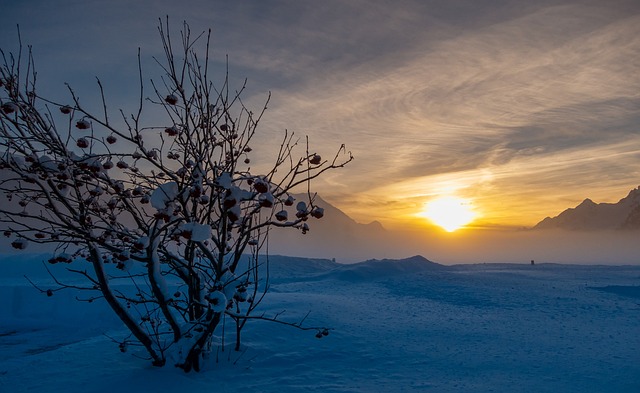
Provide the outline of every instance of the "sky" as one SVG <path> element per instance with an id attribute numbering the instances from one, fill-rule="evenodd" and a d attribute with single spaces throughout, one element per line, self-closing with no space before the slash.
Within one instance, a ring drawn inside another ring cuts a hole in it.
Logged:
<path id="1" fill-rule="evenodd" d="M 19 23 L 23 43 L 33 45 L 41 90 L 63 96 L 65 81 L 71 84 L 85 101 L 100 98 L 94 82 L 97 75 L 105 83 L 107 98 L 115 107 L 136 107 L 137 50 L 140 46 L 146 76 L 158 71 L 151 58 L 162 53 L 157 31 L 158 18 L 168 15 L 174 33 L 187 21 L 194 32 L 213 29 L 213 57 L 222 65 L 228 57 L 231 80 L 239 84 L 247 77 L 246 104 L 260 110 L 269 91 L 273 95 L 257 137 L 264 159 L 272 157 L 285 128 L 309 139 L 314 150 L 328 158 L 344 143 L 356 161 L 316 182 L 314 190 L 359 222 L 379 221 L 389 228 L 427 225 L 424 212 L 429 202 L 445 196 L 464 198 L 477 217 L 470 225 L 477 228 L 527 228 L 589 197 L 597 202 L 617 202 L 640 183 L 640 3 L 636 0 L 583 1 L 541 0 L 366 1 L 362 0 L 198 1 L 3 1 L 0 22 L 0 48 L 16 49 L 16 27 Z"/>

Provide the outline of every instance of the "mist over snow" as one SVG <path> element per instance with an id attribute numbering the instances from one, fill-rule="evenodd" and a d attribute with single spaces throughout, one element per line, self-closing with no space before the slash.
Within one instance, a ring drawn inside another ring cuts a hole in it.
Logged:
<path id="1" fill-rule="evenodd" d="M 423 255 L 433 261 L 447 265 L 463 263 L 525 263 L 533 260 L 540 262 L 579 264 L 640 264 L 640 247 L 638 230 L 628 230 L 610 229 L 570 230 L 562 227 L 546 229 L 503 229 L 461 230 L 449 233 L 434 228 L 418 229 L 390 229 L 375 221 L 367 224 L 358 223 L 339 209 L 318 196 L 315 203 L 326 210 L 322 219 L 309 218 L 307 222 L 310 229 L 304 236 L 299 231 L 275 228 L 270 231 L 269 254 L 313 258 L 333 259 L 341 263 L 355 263 L 369 259 L 404 258 L 416 255 Z M 0 247 L 7 253 L 14 253 L 8 238 L 0 236 Z M 42 246 L 30 243 L 27 247 L 27 252 L 43 252 L 48 251 Z M 196 235 L 206 237 L 209 228 L 197 228 Z M 601 204 L 606 207 L 617 208 L 615 204 Z"/>
<path id="2" fill-rule="evenodd" d="M 318 196 L 315 203 L 325 208 L 324 218 L 317 220 L 311 217 L 308 222 L 310 229 L 305 236 L 296 231 L 272 230 L 269 251 L 274 254 L 318 258 L 335 258 L 338 262 L 349 263 L 378 258 L 402 258 L 420 254 L 436 262 L 447 264 L 495 262 L 508 263 L 521 263 L 533 260 L 540 262 L 584 264 L 640 264 L 640 247 L 637 230 L 617 230 L 604 226 L 588 231 L 579 231 L 556 228 L 544 230 L 516 229 L 464 229 L 449 233 L 434 228 L 418 229 L 387 229 L 377 222 L 366 224 L 358 223 L 343 212 Z"/>

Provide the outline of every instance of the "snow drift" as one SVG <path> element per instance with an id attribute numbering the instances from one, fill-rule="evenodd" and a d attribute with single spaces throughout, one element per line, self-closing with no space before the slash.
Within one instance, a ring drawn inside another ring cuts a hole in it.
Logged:
<path id="1" fill-rule="evenodd" d="M 3 275 L 0 279 L 0 384 L 2 392 L 111 392 L 115 385 L 120 393 L 147 391 L 165 392 L 202 390 L 280 392 L 375 392 L 379 391 L 496 392 L 528 391 L 545 392 L 637 392 L 640 388 L 640 364 L 637 350 L 640 346 L 637 324 L 640 266 L 594 266 L 542 264 L 486 264 L 442 266 L 417 256 L 403 260 L 374 260 L 352 265 L 341 265 L 329 260 L 271 256 L 271 289 L 264 304 L 266 313 L 295 321 L 306 317 L 309 323 L 323 322 L 333 329 L 329 337 L 318 341 L 307 333 L 268 323 L 251 324 L 245 347 L 239 353 L 224 347 L 219 336 L 217 349 L 200 375 L 188 375 L 170 368 L 158 370 L 135 356 L 143 354 L 134 347 L 122 354 L 113 339 L 127 332 L 100 312 L 100 305 L 75 302 L 75 293 L 63 291 L 48 297 L 31 287 L 23 276 L 24 272 L 45 289 L 49 278 L 38 256 L 20 259 L 0 258 Z M 62 275 L 64 267 L 54 266 Z"/>

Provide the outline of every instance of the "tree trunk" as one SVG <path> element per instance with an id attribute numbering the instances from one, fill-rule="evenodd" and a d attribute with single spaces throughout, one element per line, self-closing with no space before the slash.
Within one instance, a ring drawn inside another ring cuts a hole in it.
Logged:
<path id="1" fill-rule="evenodd" d="M 127 327 L 136 338 L 145 348 L 153 360 L 153 366 L 163 366 L 167 360 L 163 356 L 154 350 L 152 340 L 133 319 L 113 293 L 110 288 L 98 248 L 90 243 L 89 248 L 91 256 L 91 261 L 98 281 L 100 285 L 100 289 L 108 304 L 120 319 Z"/>
<path id="2" fill-rule="evenodd" d="M 165 295 L 161 286 L 165 285 L 159 281 L 164 281 L 159 270 L 161 270 L 159 257 L 157 251 L 157 244 L 152 244 L 148 250 L 148 254 L 151 256 L 147 266 L 147 276 L 154 296 L 166 320 L 167 320 L 173 331 L 174 339 L 174 343 L 180 341 L 181 335 L 180 326 L 172 314 L 168 304 L 169 300 Z"/>
<path id="3" fill-rule="evenodd" d="M 209 310 L 209 322 L 205 330 L 190 349 L 183 363 L 175 365 L 181 368 L 186 372 L 190 372 L 192 369 L 198 373 L 200 370 L 200 363 L 201 355 L 208 341 L 218 325 L 221 319 L 221 313 L 215 313 Z"/>
<path id="4" fill-rule="evenodd" d="M 241 334 L 242 326 L 239 319 L 236 322 L 236 338 L 235 351 L 240 351 L 241 341 Z"/>

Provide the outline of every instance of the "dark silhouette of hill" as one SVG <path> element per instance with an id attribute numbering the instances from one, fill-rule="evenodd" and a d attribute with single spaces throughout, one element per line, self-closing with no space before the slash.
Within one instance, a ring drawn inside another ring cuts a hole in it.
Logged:
<path id="1" fill-rule="evenodd" d="M 317 280 L 329 278 L 350 281 L 356 281 L 361 280 L 366 281 L 406 274 L 416 274 L 428 271 L 443 270 L 445 266 L 431 261 L 419 255 L 403 259 L 384 259 L 380 260 L 374 259 L 352 264 L 343 264 L 327 259 L 321 259 L 294 257 L 276 255 L 269 257 L 269 266 L 271 277 L 279 281 L 298 281 Z"/>
<path id="2" fill-rule="evenodd" d="M 421 255 L 418 255 L 403 259 L 383 259 L 381 260 L 373 259 L 358 263 L 346 265 L 342 265 L 332 273 L 337 278 L 348 280 L 367 280 L 379 278 L 385 278 L 397 275 L 408 274 L 414 274 L 429 271 L 440 270 L 446 268 L 445 266 L 431 261 Z"/>
<path id="3" fill-rule="evenodd" d="M 640 186 L 638 188 L 631 190 L 627 196 L 616 203 L 595 203 L 590 199 L 586 199 L 576 207 L 567 209 L 554 218 L 547 217 L 536 225 L 533 229 L 555 229 L 578 230 L 610 230 L 614 229 L 633 230 L 640 230 Z"/>

